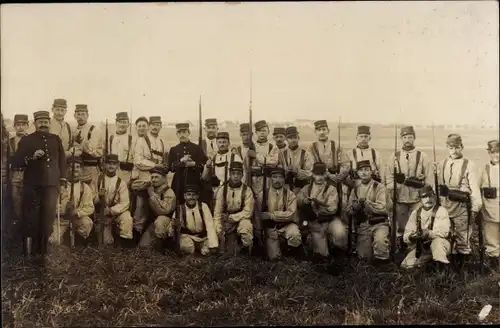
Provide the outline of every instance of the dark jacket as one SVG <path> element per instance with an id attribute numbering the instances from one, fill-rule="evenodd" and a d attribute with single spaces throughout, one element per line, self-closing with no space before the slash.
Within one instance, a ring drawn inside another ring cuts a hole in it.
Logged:
<path id="1" fill-rule="evenodd" d="M 24 186 L 60 186 L 60 179 L 66 178 L 67 166 L 65 152 L 60 137 L 54 134 L 38 131 L 25 136 L 19 141 L 18 147 L 14 159 L 14 165 L 20 168 L 24 168 Z M 40 149 L 46 153 L 43 157 L 37 160 L 33 159 L 34 152 Z"/>
<path id="2" fill-rule="evenodd" d="M 186 143 L 181 143 L 171 148 L 168 157 L 169 168 L 171 172 L 176 172 L 177 167 L 182 170 L 178 173 L 186 174 L 185 179 L 187 180 L 180 183 L 183 185 L 187 182 L 189 184 L 193 184 L 201 185 L 201 175 L 204 166 L 208 158 L 207 157 L 200 146 L 190 141 Z M 184 163 L 180 163 L 180 159 L 186 154 L 190 154 L 192 159 L 195 161 L 196 165 L 190 168 L 185 168 L 183 164 Z M 178 177 L 176 173 L 174 176 L 172 183 L 172 188 L 175 190 Z"/>

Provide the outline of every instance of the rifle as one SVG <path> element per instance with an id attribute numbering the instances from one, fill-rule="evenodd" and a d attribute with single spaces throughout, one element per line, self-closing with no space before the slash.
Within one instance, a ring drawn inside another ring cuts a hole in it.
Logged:
<path id="1" fill-rule="evenodd" d="M 75 148 L 73 148 L 73 158 L 71 166 L 71 174 L 72 172 L 71 181 L 70 200 L 73 204 L 74 206 L 74 196 L 75 170 Z M 75 243 L 75 234 L 73 220 L 74 220 L 74 216 L 70 216 L 72 217 L 69 217 L 69 222 L 70 242 L 70 247 L 74 249 Z"/>
<path id="2" fill-rule="evenodd" d="M 251 150 L 255 151 L 255 145 L 253 141 L 252 115 L 252 107 L 253 87 L 252 72 L 251 70 L 250 79 L 250 92 L 249 113 L 249 125 L 248 142 L 249 150 Z M 252 172 L 253 158 L 248 157 L 248 164 L 246 177 L 247 181 L 247 185 L 252 189 Z"/>
<path id="3" fill-rule="evenodd" d="M 97 219 L 98 246 L 102 246 L 104 243 L 104 225 L 106 218 L 104 212 L 106 205 L 106 196 L 101 194 L 99 198 L 100 208 L 100 212 Z M 108 152 L 108 142 L 109 138 L 108 131 L 108 120 L 106 120 L 105 127 L 105 142 L 103 156 L 102 165 L 103 163 L 103 168 L 102 189 L 106 190 L 105 189 L 105 166 L 107 162 Z M 99 190 L 99 185 L 98 188 Z"/>
<path id="4" fill-rule="evenodd" d="M 199 131 L 198 144 L 201 148 L 202 146 L 203 139 L 202 130 L 202 109 L 201 100 L 201 96 L 200 94 L 199 101 L 198 117 L 199 123 Z"/>
<path id="5" fill-rule="evenodd" d="M 393 203 L 392 206 L 391 239 L 391 256 L 394 261 L 395 250 L 397 246 L 396 241 L 397 232 L 396 219 L 396 212 L 397 192 L 397 188 L 396 175 L 397 171 L 396 167 L 397 167 L 396 163 L 397 159 L 396 157 L 397 147 L 397 122 L 395 125 L 394 148 L 394 152 L 393 175 L 393 192 L 392 199 Z"/>
<path id="6" fill-rule="evenodd" d="M 266 164 L 266 157 L 264 157 L 264 163 L 263 168 L 264 172 L 263 179 L 262 200 L 261 209 L 261 213 L 268 212 L 268 204 L 267 202 L 268 198 L 267 179 L 267 175 L 265 170 Z M 265 247 L 266 243 L 266 234 L 267 224 L 266 219 L 263 223 L 261 217 L 261 225 L 262 229 L 261 233 L 262 235 L 263 249 L 262 255 L 264 260 L 265 258 L 266 260 L 267 251 Z"/>
<path id="7" fill-rule="evenodd" d="M 483 217 L 481 212 L 480 212 L 476 215 L 478 215 L 477 219 L 478 231 L 479 252 L 480 268 L 480 273 L 484 275 L 484 257 L 485 247 L 484 243 L 483 226 Z"/>
<path id="8" fill-rule="evenodd" d="M 228 223 L 227 220 L 228 209 L 227 200 L 227 190 L 228 186 L 227 182 L 228 168 L 228 163 L 226 160 L 225 167 L 224 179 L 223 190 L 223 204 L 221 220 L 222 220 L 221 225 L 221 234 L 220 238 L 221 242 L 220 249 L 223 252 L 225 252 L 226 244 L 226 236 L 225 236 Z"/>
<path id="9" fill-rule="evenodd" d="M 420 258 L 421 255 L 423 251 L 423 246 L 422 239 L 421 237 L 423 233 L 421 225 L 422 225 L 420 218 L 419 216 L 417 219 L 417 238 L 418 236 L 416 243 L 415 256 L 417 259 Z"/>
<path id="10" fill-rule="evenodd" d="M 434 185 L 436 193 L 436 203 L 439 207 L 440 205 L 439 184 L 437 169 L 436 155 L 435 144 L 435 139 L 434 122 L 432 125 L 433 145 L 433 157 L 434 165 L 433 169 L 434 179 Z"/>
<path id="11" fill-rule="evenodd" d="M 181 217 L 181 206 L 185 205 L 180 203 L 180 195 L 183 182 L 181 178 L 180 171 L 181 169 L 178 165 L 175 170 L 176 170 L 175 174 L 177 177 L 176 185 L 175 188 L 176 200 L 175 219 L 173 223 L 174 235 L 174 243 L 175 251 L 179 257 L 181 254 L 180 243 Z M 184 173 L 185 176 L 185 170 Z M 185 184 L 185 178 L 184 181 Z"/>

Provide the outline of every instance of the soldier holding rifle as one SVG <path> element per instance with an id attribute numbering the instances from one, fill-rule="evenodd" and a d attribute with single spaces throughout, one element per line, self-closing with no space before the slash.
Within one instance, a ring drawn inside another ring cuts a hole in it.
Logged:
<path id="1" fill-rule="evenodd" d="M 466 259 L 471 252 L 470 243 L 470 235 L 472 231 L 472 220 L 474 220 L 482 205 L 481 195 L 479 187 L 479 183 L 474 163 L 463 156 L 463 145 L 461 136 L 457 134 L 451 134 L 447 136 L 446 145 L 450 155 L 438 164 L 438 171 L 441 177 L 439 189 L 440 201 L 441 205 L 447 209 L 453 227 L 455 239 L 451 257 L 452 263 L 456 269 L 461 270 L 466 262 Z"/>
<path id="2" fill-rule="evenodd" d="M 52 109 L 53 117 L 50 122 L 49 132 L 58 135 L 62 141 L 63 147 L 66 156 L 72 156 L 73 139 L 74 135 L 70 126 L 64 119 L 67 112 L 67 103 L 66 99 L 59 98 L 53 101 Z"/>
<path id="3" fill-rule="evenodd" d="M 93 227 L 93 222 L 91 217 L 95 209 L 93 200 L 94 194 L 92 190 L 87 184 L 80 181 L 80 176 L 82 161 L 80 157 L 73 156 L 67 157 L 68 169 L 67 177 L 68 181 L 61 187 L 61 201 L 58 207 L 59 214 L 63 219 L 58 227 L 56 222 L 53 227 L 53 232 L 49 240 L 50 243 L 59 243 L 72 224 L 74 230 L 83 238 L 87 239 L 91 232 Z"/>
<path id="4" fill-rule="evenodd" d="M 481 174 L 480 183 L 482 199 L 484 205 L 481 211 L 481 215 L 477 217 L 478 228 L 483 227 L 485 252 L 489 259 L 489 264 L 492 269 L 498 270 L 500 262 L 500 225 L 499 202 L 499 154 L 500 144 L 498 140 L 490 140 L 487 145 L 487 150 L 491 161 L 483 167 Z M 480 245 L 481 249 L 484 246 Z"/>
<path id="5" fill-rule="evenodd" d="M 205 120 L 205 126 L 204 128 L 206 136 L 206 139 L 202 139 L 201 146 L 205 154 L 208 158 L 212 158 L 218 153 L 219 149 L 216 138 L 218 131 L 218 124 L 216 118 L 209 118 Z"/>
<path id="6" fill-rule="evenodd" d="M 130 129 L 131 125 L 127 112 L 118 112 L 115 119 L 116 125 L 116 129 L 115 133 L 110 135 L 108 143 L 109 144 L 108 149 L 110 154 L 114 154 L 118 155 L 119 163 L 119 167 L 118 176 L 128 185 L 130 185 L 131 177 L 134 166 L 134 146 L 138 139 L 133 137 Z"/>
<path id="7" fill-rule="evenodd" d="M 48 240 L 52 232 L 54 220 L 56 215 L 60 186 L 66 183 L 67 166 L 65 153 L 60 137 L 49 132 L 50 122 L 50 114 L 46 111 L 38 111 L 33 114 L 36 131 L 22 138 L 14 159 L 15 166 L 24 169 L 23 190 L 23 214 L 24 248 L 25 254 L 29 256 L 33 253 L 42 255 L 46 254 Z"/>
<path id="8" fill-rule="evenodd" d="M 288 147 L 283 150 L 282 155 L 286 177 L 286 183 L 295 194 L 298 194 L 302 188 L 308 184 L 312 177 L 313 158 L 307 150 L 299 146 L 299 142 L 300 138 L 299 133 L 296 127 L 290 125 L 285 131 Z"/>
<path id="9" fill-rule="evenodd" d="M 425 185 L 419 192 L 420 201 L 422 206 L 416 210 L 412 212 L 405 229 L 404 240 L 410 247 L 410 251 L 401 264 L 402 269 L 410 269 L 421 266 L 432 260 L 437 264 L 438 270 L 442 271 L 449 262 L 447 257 L 451 250 L 451 245 L 449 240 L 451 223 L 446 209 L 438 204 L 433 188 L 429 185 Z"/>
<path id="10" fill-rule="evenodd" d="M 368 145 L 371 140 L 371 135 L 370 126 L 362 125 L 357 127 L 357 132 L 356 139 L 358 144 L 352 151 L 347 153 L 351 164 L 351 175 L 352 179 L 359 179 L 356 173 L 356 162 L 363 160 L 369 160 L 372 167 L 373 179 L 378 182 L 384 182 L 383 169 L 381 157 L 379 152 L 373 148 Z"/>

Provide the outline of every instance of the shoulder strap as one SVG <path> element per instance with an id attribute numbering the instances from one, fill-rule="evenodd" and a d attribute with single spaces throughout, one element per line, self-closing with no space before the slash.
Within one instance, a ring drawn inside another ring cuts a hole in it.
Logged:
<path id="1" fill-rule="evenodd" d="M 87 136 L 87 140 L 90 140 L 91 139 L 92 131 L 94 130 L 95 126 L 93 125 L 91 125 L 88 132 Z"/>
<path id="2" fill-rule="evenodd" d="M 445 175 L 445 170 L 448 160 L 448 158 L 445 158 L 442 169 L 442 177 L 443 185 L 446 185 L 445 177 L 444 173 Z"/>
<path id="3" fill-rule="evenodd" d="M 198 208 L 199 212 L 203 227 L 203 231 L 206 231 L 205 219 L 202 206 L 203 204 L 202 202 L 198 201 Z"/>
<path id="4" fill-rule="evenodd" d="M 216 175 L 215 170 L 216 158 L 217 154 L 215 154 L 212 159 L 212 164 L 211 171 L 212 177 L 215 177 Z"/>
<path id="5" fill-rule="evenodd" d="M 72 143 L 73 139 L 72 141 L 72 135 L 71 128 L 68 122 L 65 122 L 68 132 L 69 138 L 69 147 L 71 147 Z"/>
<path id="6" fill-rule="evenodd" d="M 333 161 L 333 165 L 335 169 L 338 163 L 338 161 L 336 151 L 335 143 L 332 139 L 330 142 L 331 142 L 331 149 Z"/>
<path id="7" fill-rule="evenodd" d="M 99 192 L 99 190 L 101 187 L 103 183 L 103 179 L 104 179 L 103 173 L 102 173 L 98 176 L 97 185 L 97 192 Z"/>
<path id="8" fill-rule="evenodd" d="M 121 179 L 118 177 L 116 182 L 115 187 L 114 193 L 111 204 L 115 204 L 114 203 L 116 200 L 116 195 L 117 197 L 119 187 L 121 183 Z"/>
<path id="9" fill-rule="evenodd" d="M 460 175 L 458 185 L 460 187 L 465 176 L 467 169 L 468 163 L 468 159 L 464 159 L 462 166 Z"/>
<path id="10" fill-rule="evenodd" d="M 371 200 L 372 202 L 376 202 L 376 194 L 379 183 L 377 181 L 373 180 L 372 195 Z"/>
<path id="11" fill-rule="evenodd" d="M 180 205 L 179 204 L 180 210 L 180 219 L 179 217 L 180 225 L 181 227 L 185 227 L 186 217 L 186 205 L 184 204 Z"/>
<path id="12" fill-rule="evenodd" d="M 112 147 L 114 136 L 114 134 L 112 134 L 109 138 L 109 153 L 112 154 Z"/>
<path id="13" fill-rule="evenodd" d="M 417 176 L 418 168 L 421 157 L 421 152 L 418 150 L 417 149 L 416 156 L 416 161 L 415 172 L 414 176 L 416 177 Z"/>
<path id="14" fill-rule="evenodd" d="M 230 166 L 234 161 L 235 155 L 232 151 L 231 154 L 229 163 L 228 168 L 228 170 Z"/>
<path id="15" fill-rule="evenodd" d="M 160 138 L 159 139 L 162 146 L 162 153 L 164 153 L 165 152 L 163 140 Z"/>
<path id="16" fill-rule="evenodd" d="M 242 185 L 241 198 L 241 203 L 239 212 L 241 212 L 243 210 L 245 202 L 246 195 L 247 189 L 247 185 L 243 183 Z"/>
<path id="17" fill-rule="evenodd" d="M 150 154 L 152 150 L 151 146 L 151 143 L 148 135 L 145 135 L 144 137 L 147 145 L 150 152 Z"/>
<path id="18" fill-rule="evenodd" d="M 16 151 L 15 146 L 15 137 L 11 137 L 9 140 L 10 145 L 11 155 L 14 155 L 15 151 Z"/>
<path id="19" fill-rule="evenodd" d="M 273 146 L 270 142 L 268 148 L 269 148 L 268 151 L 268 155 L 270 153 L 273 148 Z"/>
<path id="20" fill-rule="evenodd" d="M 239 155 L 242 159 L 243 161 L 242 148 L 241 146 L 237 146 L 237 151 Z"/>
<path id="21" fill-rule="evenodd" d="M 440 206 L 436 205 L 435 205 L 432 210 L 431 221 L 429 226 L 429 230 L 433 230 L 434 223 L 437 212 L 438 211 Z"/>
<path id="22" fill-rule="evenodd" d="M 84 184 L 81 180 L 80 182 L 80 197 L 78 203 L 79 204 L 75 207 L 77 208 L 79 207 L 82 201 L 83 196 L 84 192 Z"/>
<path id="23" fill-rule="evenodd" d="M 305 157 L 306 153 L 305 149 L 301 149 L 300 162 L 300 169 L 304 169 L 305 161 Z"/>
<path id="24" fill-rule="evenodd" d="M 285 149 L 285 151 L 283 151 L 283 156 L 284 162 L 286 166 L 287 169 L 289 166 L 289 164 L 287 159 L 288 155 L 287 157 L 288 153 L 288 149 Z"/>
<path id="25" fill-rule="evenodd" d="M 129 155 L 131 151 L 132 143 L 132 136 L 130 133 L 128 136 L 128 149 L 127 154 L 126 161 L 127 163 L 129 159 Z"/>
<path id="26" fill-rule="evenodd" d="M 373 163 L 374 161 L 375 166 L 377 166 L 376 162 L 377 156 L 376 158 L 376 153 L 375 149 L 371 148 L 372 157 Z"/>
<path id="27" fill-rule="evenodd" d="M 283 209 L 284 207 L 283 211 L 287 211 L 287 207 L 288 193 L 288 189 L 284 188 L 283 189 Z"/>
<path id="28" fill-rule="evenodd" d="M 323 190 L 322 195 L 324 198 L 330 186 L 329 184 L 324 184 L 326 185 L 324 189 Z"/>
<path id="29" fill-rule="evenodd" d="M 207 149 L 207 143 L 206 139 L 202 139 L 201 147 L 203 152 L 204 152 L 205 156 L 206 155 L 208 154 Z"/>
<path id="30" fill-rule="evenodd" d="M 357 153 L 356 148 L 353 148 L 352 151 L 354 161 L 357 162 Z"/>
<path id="31" fill-rule="evenodd" d="M 485 168 L 488 181 L 488 184 L 491 189 L 491 187 L 490 172 L 491 168 L 489 164 L 490 163 L 487 163 Z"/>
<path id="32" fill-rule="evenodd" d="M 417 223 L 416 221 L 417 227 L 417 229 L 422 230 L 421 221 L 421 217 L 422 207 L 419 207 L 417 210 L 416 216 L 418 217 L 416 217 Z"/>
<path id="33" fill-rule="evenodd" d="M 309 197 L 311 196 L 313 181 L 311 181 L 308 186 L 308 197 Z"/>
<path id="34" fill-rule="evenodd" d="M 399 172 L 400 173 L 402 173 L 401 169 L 400 162 L 401 151 L 397 150 L 399 151 L 396 151 L 395 156 L 396 154 L 396 159 Z"/>
<path id="35" fill-rule="evenodd" d="M 315 161 L 318 162 L 322 163 L 317 146 L 317 142 L 313 142 L 312 152 L 314 157 L 315 157 Z"/>

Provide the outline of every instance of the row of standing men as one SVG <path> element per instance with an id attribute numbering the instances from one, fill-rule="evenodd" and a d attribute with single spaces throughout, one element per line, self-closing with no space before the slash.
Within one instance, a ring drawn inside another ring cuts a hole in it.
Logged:
<path id="1" fill-rule="evenodd" d="M 16 115 L 14 121 L 16 135 L 9 140 L 12 196 L 18 219 L 23 218 L 24 235 L 34 236 L 34 231 L 45 223 L 46 238 L 54 233 L 54 212 L 67 213 L 64 203 L 73 181 L 65 181 L 68 172 L 84 183 L 71 203 L 80 220 L 77 231 L 86 238 L 92 229 L 91 210 L 98 201 L 99 192 L 108 195 L 107 215 L 115 218 L 120 228 L 120 238 L 136 240 L 141 246 L 151 245 L 152 241 L 169 235 L 176 201 L 186 205 L 182 249 L 192 252 L 200 242 L 205 253 L 220 242 L 209 231 L 213 227 L 217 237 L 226 226 L 225 221 L 232 223 L 244 249 L 256 242 L 266 245 L 269 258 L 279 257 L 279 241 L 282 237 L 290 247 L 296 248 L 302 244 L 301 231 L 307 221 L 314 253 L 328 257 L 328 242 L 338 248 L 347 248 L 349 232 L 347 214 L 358 208 L 360 198 L 367 216 L 376 219 L 356 226 L 358 255 L 385 261 L 389 257 L 387 220 L 378 222 L 375 217 L 386 217 L 392 205 L 391 195 L 395 182 L 397 190 L 396 211 L 397 232 L 400 252 L 411 242 L 409 236 L 422 201 L 419 192 L 425 184 L 433 186 L 433 165 L 424 152 L 414 146 L 416 134 L 412 126 L 402 127 L 400 133 L 402 147 L 393 155 L 395 159 L 383 165 L 380 153 L 369 146 L 371 135 L 369 126 L 358 126 L 357 148 L 346 151 L 329 138 L 329 127 L 325 120 L 315 122 L 317 140 L 306 148 L 299 146 L 300 135 L 296 127 L 274 128 L 274 144 L 268 140 L 269 128 L 265 121 L 257 121 L 254 126 L 258 141 L 252 145 L 249 141 L 250 125 L 245 123 L 240 126 L 241 145 L 230 145 L 229 134 L 218 131 L 216 119 L 206 119 L 205 124 L 206 137 L 201 146 L 191 143 L 189 124 L 180 122 L 176 127 L 179 144 L 167 150 L 159 134 L 161 127 L 161 117 L 139 118 L 135 121 L 137 137 L 129 132 L 130 119 L 125 111 L 116 114 L 116 131 L 106 141 L 102 129 L 88 123 L 88 109 L 86 105 L 76 105 L 74 114 L 79 125 L 73 130 L 64 119 L 68 106 L 64 99 L 55 99 L 52 110 L 53 117 L 47 112 L 35 112 L 35 124 L 58 136 L 62 149 L 50 149 L 47 134 L 31 134 L 32 141 L 22 135 L 28 124 L 28 115 Z M 450 134 L 446 140 L 449 156 L 434 166 L 440 178 L 439 185 L 469 193 L 472 216 L 483 218 L 487 253 L 493 265 L 498 265 L 500 233 L 498 207 L 498 139 L 487 142 L 491 161 L 482 168 L 478 177 L 473 163 L 462 156 L 463 142 L 458 134 Z M 465 203 L 440 196 L 441 203 L 454 235 L 454 244 L 444 248 L 459 262 L 463 262 L 470 251 L 470 232 L 472 228 Z M 424 230 L 440 229 L 441 225 L 435 225 L 432 212 L 424 210 L 419 212 Z M 76 159 L 78 174 L 66 171 L 66 157 Z M 35 161 L 39 164 L 27 174 L 26 170 L 38 149 L 45 153 Z M 266 213 L 262 211 L 264 176 L 268 177 Z M 101 175 L 99 164 L 106 148 L 110 155 Z M 199 193 L 201 211 L 187 211 Z M 171 187 L 167 184 L 166 173 L 175 172 Z M 434 256 L 434 260 L 446 263 L 446 258 Z M 214 225 L 207 224 L 206 217 L 213 217 Z M 38 220 L 43 210 L 48 218 Z M 363 173 L 357 172 L 370 170 L 370 179 Z M 485 188 L 495 189 L 493 194 L 485 192 Z M 361 251 L 363 242 L 370 251 Z M 59 150 L 61 159 L 52 158 Z M 251 192 L 243 192 L 246 186 L 251 186 Z M 228 189 L 220 188 L 228 180 Z M 63 186 L 58 203 L 59 186 Z M 55 188 L 39 188 L 45 184 Z M 441 231 L 440 235 L 449 235 L 448 231 Z M 394 164 L 398 173 L 393 175 Z M 106 240 L 112 241 L 111 233 Z"/>

